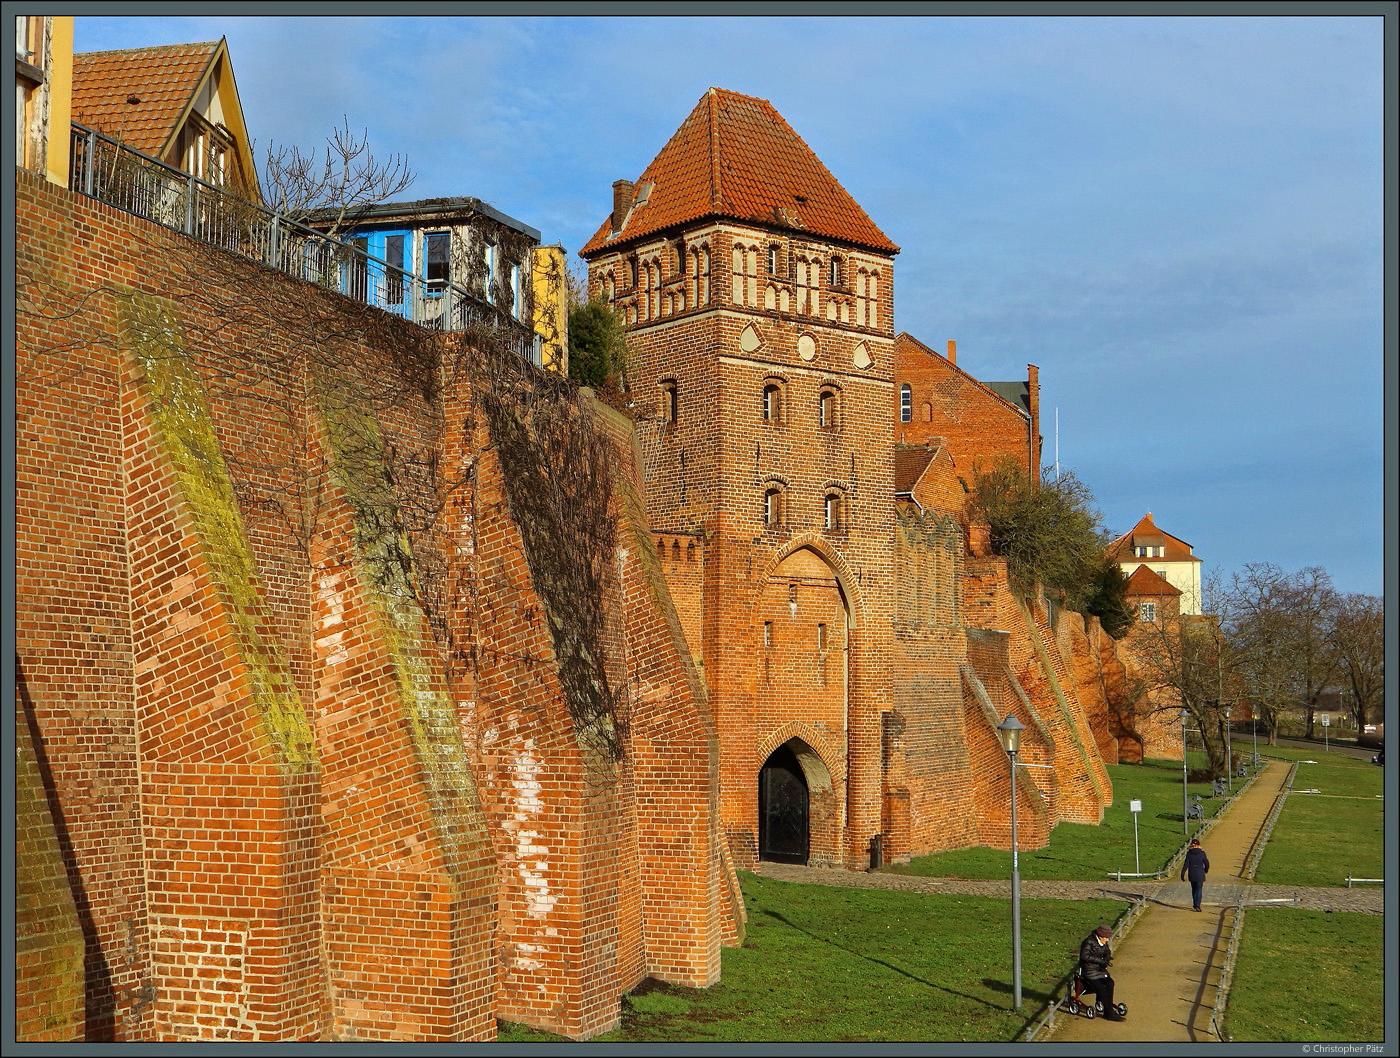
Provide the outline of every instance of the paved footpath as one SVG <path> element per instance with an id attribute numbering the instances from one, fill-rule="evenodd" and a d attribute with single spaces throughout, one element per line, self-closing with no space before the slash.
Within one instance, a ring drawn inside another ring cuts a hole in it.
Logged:
<path id="1" fill-rule="evenodd" d="M 1022 898 L 1087 899 L 1119 897 L 1143 903 L 1143 909 L 1113 942 L 1116 998 L 1129 1008 L 1126 1022 L 1092 1020 L 1058 1011 L 1036 1036 L 1035 1042 L 1218 1042 L 1211 1023 L 1227 946 L 1237 907 L 1276 904 L 1314 910 L 1383 914 L 1383 888 L 1305 888 L 1251 883 L 1245 876 L 1249 858 L 1288 776 L 1289 764 L 1270 761 L 1233 799 L 1203 833 L 1202 842 L 1212 863 L 1200 914 L 1191 910 L 1189 883 L 1176 880 L 1021 881 Z M 1008 881 L 980 881 L 864 873 L 762 862 L 757 872 L 765 876 L 804 883 L 1009 897 Z"/>

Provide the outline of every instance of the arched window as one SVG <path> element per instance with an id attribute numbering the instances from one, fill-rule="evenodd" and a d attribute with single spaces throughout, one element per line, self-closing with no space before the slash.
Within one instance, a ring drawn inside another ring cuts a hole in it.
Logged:
<path id="1" fill-rule="evenodd" d="M 671 549 L 671 556 L 673 563 L 680 563 L 681 553 L 679 542 L 678 540 L 673 539 Z"/>
<path id="2" fill-rule="evenodd" d="M 833 288 L 840 288 L 842 285 L 842 259 L 838 256 L 833 255 L 829 263 L 829 286 Z"/>
<path id="3" fill-rule="evenodd" d="M 763 512 L 763 521 L 766 526 L 774 527 L 779 526 L 783 523 L 784 513 L 784 497 L 782 487 L 774 485 L 768 488 L 764 493 Z"/>
<path id="4" fill-rule="evenodd" d="M 678 419 L 678 392 L 677 383 L 673 380 L 666 380 L 661 383 L 661 414 L 664 421 L 668 424 L 675 424 Z"/>
<path id="5" fill-rule="evenodd" d="M 900 385 L 900 422 L 912 422 L 912 389 L 910 385 L 906 383 Z"/>
<path id="6" fill-rule="evenodd" d="M 818 424 L 821 429 L 833 430 L 839 428 L 839 398 L 838 393 L 833 387 L 825 387 L 819 392 L 818 403 Z"/>
<path id="7" fill-rule="evenodd" d="M 764 386 L 762 394 L 762 416 L 765 421 L 774 422 L 781 422 L 783 410 L 783 396 L 781 383 L 770 382 Z"/>
<path id="8" fill-rule="evenodd" d="M 844 527 L 845 517 L 843 497 L 842 493 L 836 490 L 828 491 L 824 498 L 824 510 L 823 529 L 828 532 L 840 532 Z"/>
<path id="9" fill-rule="evenodd" d="M 779 246 L 775 244 L 769 244 L 767 254 L 767 275 L 778 275 Z"/>

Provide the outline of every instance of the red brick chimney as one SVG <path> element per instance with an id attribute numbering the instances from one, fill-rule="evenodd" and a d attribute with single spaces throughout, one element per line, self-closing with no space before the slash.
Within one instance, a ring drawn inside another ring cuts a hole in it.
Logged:
<path id="1" fill-rule="evenodd" d="M 956 366 L 956 342 L 952 339 L 947 340 L 947 359 L 952 365 Z"/>
<path id="2" fill-rule="evenodd" d="M 613 182 L 613 205 L 611 229 L 613 235 L 620 231 L 632 207 L 634 199 L 634 182 L 626 179 L 620 179 Z"/>

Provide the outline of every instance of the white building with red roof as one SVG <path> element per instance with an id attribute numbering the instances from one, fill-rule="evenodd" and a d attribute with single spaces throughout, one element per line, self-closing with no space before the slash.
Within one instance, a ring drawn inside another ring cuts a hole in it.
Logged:
<path id="1" fill-rule="evenodd" d="M 1148 512 L 1129 532 L 1117 538 L 1109 545 L 1108 552 L 1123 572 L 1131 577 L 1141 567 L 1145 567 L 1180 592 L 1180 615 L 1185 616 L 1201 615 L 1201 560 L 1193 554 L 1190 544 L 1162 530 L 1154 524 L 1152 513 Z"/>

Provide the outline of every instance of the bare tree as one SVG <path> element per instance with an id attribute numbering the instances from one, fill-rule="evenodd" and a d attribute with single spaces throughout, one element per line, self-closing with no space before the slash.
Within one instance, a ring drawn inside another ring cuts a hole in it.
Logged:
<path id="1" fill-rule="evenodd" d="M 1229 644 L 1216 617 L 1168 614 L 1156 621 L 1138 623 L 1131 634 L 1129 645 L 1137 660 L 1136 674 L 1145 692 L 1141 708 L 1152 714 L 1185 710 L 1192 721 L 1187 726 L 1200 732 L 1211 778 L 1224 776 L 1227 757 L 1225 748 L 1227 735 L 1224 713 L 1230 662 Z"/>
<path id="2" fill-rule="evenodd" d="M 1382 601 L 1379 597 L 1361 594 L 1347 594 L 1338 598 L 1332 643 L 1337 656 L 1338 677 L 1348 695 L 1349 707 L 1359 733 L 1363 732 L 1370 716 L 1379 711 L 1384 699 L 1384 614 Z"/>
<path id="3" fill-rule="evenodd" d="M 317 226 L 335 238 L 366 208 L 386 200 L 407 189 L 416 179 L 405 155 L 377 156 L 370 152 L 367 129 L 357 136 L 351 131 L 347 119 L 327 137 L 324 156 L 316 148 L 305 153 L 297 146 L 268 145 L 263 175 L 264 197 L 267 207 L 294 220 L 303 221 L 314 216 L 318 222 Z"/>
<path id="4" fill-rule="evenodd" d="M 1290 574 L 1269 563 L 1251 563 L 1234 575 L 1222 596 L 1222 618 L 1231 643 L 1242 692 L 1259 705 L 1273 740 L 1280 711 L 1290 708 L 1300 709 L 1305 716 L 1307 737 L 1313 737 L 1315 716 L 1322 694 L 1335 686 L 1341 662 L 1334 643 L 1339 599 L 1326 570 L 1313 566 Z"/>

